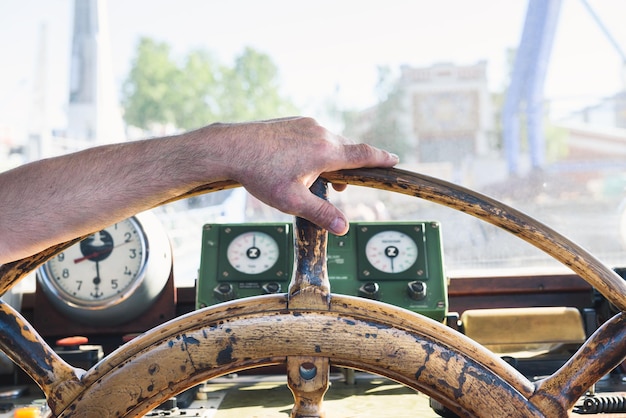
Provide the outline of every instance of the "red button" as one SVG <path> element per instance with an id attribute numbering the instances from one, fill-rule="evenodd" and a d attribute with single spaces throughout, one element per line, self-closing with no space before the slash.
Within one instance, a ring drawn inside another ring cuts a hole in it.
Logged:
<path id="1" fill-rule="evenodd" d="M 56 341 L 56 346 L 66 347 L 83 345 L 88 343 L 88 338 L 83 336 L 73 336 L 71 337 L 67 337 Z"/>

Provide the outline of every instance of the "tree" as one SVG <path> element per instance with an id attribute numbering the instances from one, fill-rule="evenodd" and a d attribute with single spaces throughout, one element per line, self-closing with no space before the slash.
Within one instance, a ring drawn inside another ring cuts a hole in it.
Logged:
<path id="1" fill-rule="evenodd" d="M 208 121 L 213 121 L 220 118 L 220 107 L 217 98 L 221 93 L 219 88 L 220 66 L 209 52 L 205 50 L 195 50 L 187 55 L 184 65 L 181 69 L 182 76 L 170 86 L 173 100 L 172 105 L 175 116 L 174 123 L 177 127 L 184 129 L 191 129 L 206 125 Z"/>
<path id="2" fill-rule="evenodd" d="M 244 120 L 265 119 L 275 117 L 280 117 L 297 113 L 295 106 L 289 101 L 281 97 L 279 93 L 279 84 L 278 69 L 268 55 L 259 52 L 249 47 L 244 49 L 243 53 L 236 58 L 234 68 L 225 70 L 223 77 L 223 84 L 222 117 L 228 120 Z"/>
<path id="3" fill-rule="evenodd" d="M 232 68 L 221 64 L 206 50 L 200 49 L 190 52 L 179 66 L 171 56 L 169 46 L 144 37 L 139 43 L 136 56 L 123 90 L 126 123 L 144 129 L 149 129 L 155 124 L 172 124 L 178 128 L 187 130 L 197 128 L 213 121 L 239 121 L 270 118 L 298 113 L 292 102 L 280 95 L 279 71 L 269 56 L 248 47 L 236 58 Z"/>
<path id="4" fill-rule="evenodd" d="M 122 103 L 125 109 L 124 118 L 127 124 L 146 129 L 157 123 L 166 124 L 175 122 L 175 113 L 172 108 L 172 101 L 177 99 L 173 97 L 172 84 L 180 83 L 181 72 L 170 56 L 170 48 L 167 44 L 154 41 L 148 38 L 142 38 L 138 44 L 137 53 L 128 77 L 123 86 L 123 96 Z"/>

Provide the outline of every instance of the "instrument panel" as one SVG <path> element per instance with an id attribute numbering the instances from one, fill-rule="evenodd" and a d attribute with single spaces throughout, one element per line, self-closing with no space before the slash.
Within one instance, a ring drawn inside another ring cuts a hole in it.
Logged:
<path id="1" fill-rule="evenodd" d="M 448 308 L 447 281 L 444 270 L 440 223 L 422 220 L 421 222 L 352 222 L 348 233 L 343 236 L 328 235 L 327 266 L 332 292 L 378 300 L 411 310 L 440 321 L 445 317 Z M 246 224 L 208 224 L 204 226 L 196 305 L 199 308 L 230 300 L 257 295 L 286 292 L 293 272 L 294 264 L 294 244 L 293 227 L 291 223 L 250 223 Z"/>

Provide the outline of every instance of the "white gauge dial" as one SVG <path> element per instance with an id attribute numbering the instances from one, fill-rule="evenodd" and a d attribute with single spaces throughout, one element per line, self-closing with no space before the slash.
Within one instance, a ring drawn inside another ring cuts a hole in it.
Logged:
<path id="1" fill-rule="evenodd" d="M 387 273 L 400 273 L 406 271 L 416 262 L 418 255 L 418 248 L 416 242 L 410 237 L 402 232 L 390 230 L 381 232 L 374 235 L 367 241 L 365 251 L 367 259 L 372 266 L 382 272 Z"/>
<path id="2" fill-rule="evenodd" d="M 249 274 L 260 274 L 272 268 L 279 258 L 279 248 L 276 240 L 266 233 L 257 231 L 253 231 L 239 235 L 232 240 L 227 249 L 227 257 L 229 262 L 233 268 L 242 273 Z"/>

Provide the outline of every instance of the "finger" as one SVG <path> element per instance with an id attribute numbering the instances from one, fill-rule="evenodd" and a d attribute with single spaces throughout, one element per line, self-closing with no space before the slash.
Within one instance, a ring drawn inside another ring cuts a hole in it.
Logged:
<path id="1" fill-rule="evenodd" d="M 301 203 L 299 206 L 300 209 L 296 211 L 295 215 L 308 220 L 336 235 L 343 235 L 348 232 L 349 225 L 345 215 L 336 207 L 325 199 L 316 196 L 306 188 L 304 193 L 299 199 Z"/>
<path id="2" fill-rule="evenodd" d="M 365 144 L 350 144 L 343 146 L 344 156 L 342 163 L 343 168 L 377 167 L 391 167 L 395 165 L 400 161 L 397 155 L 381 149 Z"/>

